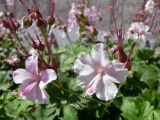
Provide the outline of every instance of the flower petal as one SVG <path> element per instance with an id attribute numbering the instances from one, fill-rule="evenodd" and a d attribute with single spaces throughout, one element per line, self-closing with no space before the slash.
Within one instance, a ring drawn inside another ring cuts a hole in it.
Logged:
<path id="1" fill-rule="evenodd" d="M 37 102 L 42 104 L 47 103 L 48 103 L 49 99 L 48 101 L 49 97 L 45 90 L 41 89 L 38 84 L 38 82 L 32 81 L 25 81 L 23 85 L 21 86 L 20 91 L 20 96 L 22 96 L 24 98 L 29 100 L 33 102 Z"/>
<path id="2" fill-rule="evenodd" d="M 82 54 L 81 52 L 74 64 L 73 68 L 75 72 L 81 75 L 88 75 L 94 71 L 93 68 L 93 64 L 91 59 L 90 56 L 83 52 Z"/>
<path id="3" fill-rule="evenodd" d="M 26 83 L 26 84 L 23 85 L 23 88 L 21 88 L 21 94 L 25 95 L 25 94 L 28 94 L 36 86 L 37 82 L 34 81 L 34 82 L 32 82 L 29 84 L 29 82 Z M 28 83 L 28 84 L 27 84 Z"/>
<path id="4" fill-rule="evenodd" d="M 97 86 L 96 93 L 97 98 L 99 98 L 101 100 L 110 100 L 114 98 L 115 98 L 116 94 L 117 94 L 118 90 L 116 86 L 113 82 L 109 80 L 105 77 L 103 77 L 103 80 L 99 82 Z"/>
<path id="5" fill-rule="evenodd" d="M 100 82 L 101 78 L 101 74 L 97 74 L 90 82 L 89 85 L 88 83 L 86 87 L 85 85 L 85 91 L 86 89 L 85 94 L 86 95 L 90 95 L 94 94 L 97 88 L 97 84 Z"/>
<path id="6" fill-rule="evenodd" d="M 117 60 L 113 60 L 112 63 L 116 69 L 123 69 L 124 68 L 124 64 Z"/>
<path id="7" fill-rule="evenodd" d="M 96 63 L 98 67 L 99 66 L 104 66 L 102 65 L 107 63 L 105 62 L 109 60 L 109 59 L 107 55 L 105 53 L 103 49 L 103 44 L 101 43 L 94 45 L 92 49 L 92 54 L 91 52 L 92 59 L 95 65 Z"/>
<path id="8" fill-rule="evenodd" d="M 49 101 L 49 96 L 45 90 L 43 89 L 39 89 L 41 88 L 37 87 L 36 92 L 36 101 L 42 104 L 48 103 Z"/>
<path id="9" fill-rule="evenodd" d="M 24 98 L 29 100 L 33 102 L 36 102 L 36 87 L 38 86 L 37 82 L 33 81 L 28 81 L 30 80 L 24 82 L 24 83 L 20 88 L 20 96 L 22 96 Z"/>
<path id="10" fill-rule="evenodd" d="M 37 55 L 33 55 L 29 57 L 28 57 L 25 62 L 25 66 L 27 70 L 31 72 L 33 75 L 37 75 L 38 73 L 38 56 Z"/>
<path id="11" fill-rule="evenodd" d="M 56 72 L 52 69 L 45 69 L 47 70 L 43 71 L 40 77 L 41 77 L 41 80 L 39 84 L 39 87 L 42 88 L 47 84 L 52 81 L 57 79 L 57 77 Z"/>
<path id="12" fill-rule="evenodd" d="M 24 69 L 18 69 L 14 71 L 13 74 L 13 79 L 16 84 L 23 83 L 25 80 L 32 79 L 32 74 L 30 74 L 30 72 Z"/>
<path id="13" fill-rule="evenodd" d="M 85 88 L 91 81 L 96 75 L 97 74 L 93 72 L 93 73 L 90 74 L 85 76 L 78 76 L 77 80 L 77 84 L 83 88 Z"/>
<path id="14" fill-rule="evenodd" d="M 112 61 L 110 65 L 107 67 L 106 66 L 107 71 L 106 69 L 106 74 L 110 76 L 110 78 L 113 78 L 109 80 L 111 80 L 111 81 L 116 83 L 120 83 L 126 80 L 128 74 L 128 70 L 124 68 L 124 64 L 119 62 L 118 60 L 113 60 L 115 61 Z"/>

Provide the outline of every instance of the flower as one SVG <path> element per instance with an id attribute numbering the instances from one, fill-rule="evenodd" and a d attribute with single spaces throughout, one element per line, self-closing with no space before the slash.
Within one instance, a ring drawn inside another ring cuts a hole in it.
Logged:
<path id="1" fill-rule="evenodd" d="M 15 66 L 17 62 L 17 57 L 16 56 L 12 56 L 8 58 L 5 60 L 8 64 Z"/>
<path id="2" fill-rule="evenodd" d="M 145 10 L 149 12 L 149 13 L 153 13 L 153 11 L 155 7 L 156 4 L 155 4 L 154 0 L 148 0 L 146 4 L 145 5 Z"/>
<path id="3" fill-rule="evenodd" d="M 27 98 L 29 100 L 33 102 L 38 102 L 42 104 L 47 103 L 49 98 L 49 96 L 45 90 L 44 91 L 44 86 L 48 84 L 50 82 L 56 79 L 57 77 L 55 71 L 51 69 L 47 69 L 44 71 L 38 72 L 38 56 L 34 55 L 32 55 L 26 59 L 25 64 L 26 69 L 21 69 L 23 68 L 18 69 L 13 72 L 13 79 L 16 84 L 22 84 L 20 88 L 20 96 L 24 97 L 22 98 Z"/>
<path id="4" fill-rule="evenodd" d="M 129 27 L 128 38 L 130 38 L 134 40 L 139 42 L 142 47 L 146 47 L 153 48 L 155 44 L 155 40 L 156 41 L 154 37 L 153 33 L 152 33 L 148 30 L 150 29 L 149 26 L 148 26 L 141 22 L 135 22 L 137 23 L 132 23 L 130 29 Z"/>
<path id="5" fill-rule="evenodd" d="M 79 74 L 77 81 L 78 85 L 82 87 L 85 91 L 85 95 L 91 95 L 95 93 L 98 98 L 102 100 L 108 100 L 113 99 L 116 95 L 118 91 L 118 90 L 115 84 L 113 83 L 120 83 L 126 80 L 127 74 L 128 74 L 128 70 L 124 68 L 124 64 L 119 62 L 120 61 L 116 60 L 110 61 L 103 50 L 103 45 L 104 44 L 100 43 L 93 46 L 91 54 L 91 57 L 87 54 L 83 52 L 78 56 L 73 67 L 74 71 Z"/>
<path id="6" fill-rule="evenodd" d="M 68 25 L 72 28 L 79 26 L 78 25 L 76 16 L 78 13 L 78 16 L 81 12 L 77 9 L 77 7 L 75 3 L 72 3 L 71 8 L 71 10 L 69 12 L 68 21 Z"/>
<path id="7" fill-rule="evenodd" d="M 146 37 L 144 36 L 148 33 L 149 29 L 149 26 L 146 25 L 142 22 L 134 22 L 136 23 L 132 23 L 130 28 L 129 29 L 128 36 L 129 38 L 133 38 L 134 40 L 138 40 L 139 39 L 143 41 Z"/>
<path id="8" fill-rule="evenodd" d="M 149 31 L 149 26 L 146 25 L 142 22 L 134 22 L 136 23 L 132 23 L 130 29 L 129 27 L 129 31 L 133 31 L 139 33 L 144 33 Z"/>
<path id="9" fill-rule="evenodd" d="M 85 15 L 86 13 L 86 17 L 87 16 L 90 23 L 90 24 L 94 24 L 96 21 L 101 20 L 101 13 L 98 7 L 97 6 L 93 6 L 90 8 L 86 9 L 85 13 L 86 11 Z"/>

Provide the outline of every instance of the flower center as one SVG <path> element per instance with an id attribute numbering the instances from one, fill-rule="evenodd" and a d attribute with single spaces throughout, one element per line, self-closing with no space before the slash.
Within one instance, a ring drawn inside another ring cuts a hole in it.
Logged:
<path id="1" fill-rule="evenodd" d="M 98 68 L 98 73 L 102 75 L 104 74 L 104 69 L 101 67 Z"/>

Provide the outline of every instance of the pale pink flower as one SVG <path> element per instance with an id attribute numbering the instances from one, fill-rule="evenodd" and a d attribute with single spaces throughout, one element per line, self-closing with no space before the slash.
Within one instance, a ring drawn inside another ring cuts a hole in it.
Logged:
<path id="1" fill-rule="evenodd" d="M 103 50 L 103 45 L 101 42 L 100 44 L 96 44 L 93 48 L 91 53 L 91 57 L 87 54 L 83 52 L 81 53 L 80 54 L 75 62 L 74 66 L 73 68 L 75 72 L 79 74 L 77 81 L 78 85 L 82 87 L 85 91 L 85 95 L 91 95 L 95 93 L 98 98 L 102 100 L 108 100 L 113 99 L 116 95 L 118 91 L 118 90 L 115 84 L 113 83 L 120 83 L 126 80 L 127 74 L 128 74 L 128 70 L 124 68 L 124 64 L 116 60 L 110 61 Z"/>
<path id="2" fill-rule="evenodd" d="M 68 21 L 68 25 L 72 28 L 79 26 L 78 25 L 76 15 L 79 15 L 81 13 L 77 8 L 76 4 L 74 3 L 72 3 L 71 8 L 71 10 L 69 12 Z"/>
<path id="3" fill-rule="evenodd" d="M 15 66 L 17 62 L 17 60 L 18 60 L 16 56 L 14 56 L 7 58 L 5 61 L 9 64 Z"/>
<path id="4" fill-rule="evenodd" d="M 128 38 L 133 38 L 135 40 L 144 40 L 146 36 L 146 35 L 148 32 L 150 28 L 148 28 L 150 27 L 146 25 L 142 22 L 134 22 L 136 23 L 132 23 L 130 28 L 129 29 L 128 34 Z"/>
<path id="5" fill-rule="evenodd" d="M 150 28 L 148 28 L 150 27 L 146 25 L 142 22 L 134 22 L 136 23 L 132 23 L 130 29 L 129 27 L 129 31 L 131 31 L 139 33 L 144 33 L 148 32 Z"/>
<path id="6" fill-rule="evenodd" d="M 101 20 L 101 13 L 98 7 L 97 6 L 93 6 L 90 8 L 86 9 L 85 13 L 86 11 L 85 15 L 86 13 L 86 17 L 87 16 L 90 23 L 90 24 L 94 24 L 96 21 Z"/>
<path id="7" fill-rule="evenodd" d="M 47 103 L 49 100 L 49 96 L 45 90 L 44 91 L 44 86 L 48 84 L 50 82 L 56 79 L 57 77 L 55 71 L 52 69 L 47 69 L 44 71 L 38 71 L 38 56 L 34 55 L 32 55 L 26 59 L 25 64 L 26 69 L 21 69 L 23 68 L 18 69 L 13 72 L 13 79 L 16 84 L 22 84 L 20 88 L 20 96 L 29 100 L 33 102 L 38 102 L 42 104 Z"/>

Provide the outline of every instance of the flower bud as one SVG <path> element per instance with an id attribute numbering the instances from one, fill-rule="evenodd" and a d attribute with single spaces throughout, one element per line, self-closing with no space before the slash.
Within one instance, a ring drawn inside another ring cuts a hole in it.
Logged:
<path id="1" fill-rule="evenodd" d="M 31 19 L 35 19 L 42 18 L 42 14 L 38 11 L 34 12 L 31 12 L 29 15 L 29 16 Z"/>
<path id="2" fill-rule="evenodd" d="M 2 22 L 4 27 L 8 29 L 13 30 L 14 29 L 11 22 L 8 20 L 3 20 Z"/>
<path id="3" fill-rule="evenodd" d="M 6 20 L 2 20 L 3 26 L 11 31 L 15 31 L 18 30 L 19 26 L 20 28 L 20 24 L 14 19 L 4 19 Z"/>
<path id="4" fill-rule="evenodd" d="M 40 70 L 44 70 L 48 68 L 48 65 L 44 63 L 45 62 L 41 60 L 43 59 L 38 59 L 38 66 Z"/>
<path id="5" fill-rule="evenodd" d="M 22 18 L 22 22 L 24 23 L 22 23 L 24 28 L 27 28 L 31 26 L 32 24 L 32 20 L 29 16 L 25 16 Z"/>
<path id="6" fill-rule="evenodd" d="M 13 66 L 16 66 L 17 62 L 17 57 L 16 56 L 12 56 L 12 57 L 6 59 L 5 61 L 9 64 Z"/>
<path id="7" fill-rule="evenodd" d="M 32 43 L 32 47 L 39 50 L 44 50 L 45 46 L 44 42 L 40 40 L 33 40 Z"/>
<path id="8" fill-rule="evenodd" d="M 54 24 L 55 22 L 55 18 L 50 16 L 47 18 L 47 22 L 50 26 Z"/>
<path id="9" fill-rule="evenodd" d="M 36 25 L 40 28 L 46 28 L 47 26 L 47 21 L 41 18 L 38 18 Z"/>
<path id="10" fill-rule="evenodd" d="M 32 19 L 36 19 L 37 17 L 36 12 L 33 12 L 28 16 Z"/>
<path id="11" fill-rule="evenodd" d="M 50 64 L 51 68 L 54 68 L 52 69 L 57 70 L 59 66 L 58 62 L 55 57 L 51 60 Z"/>

